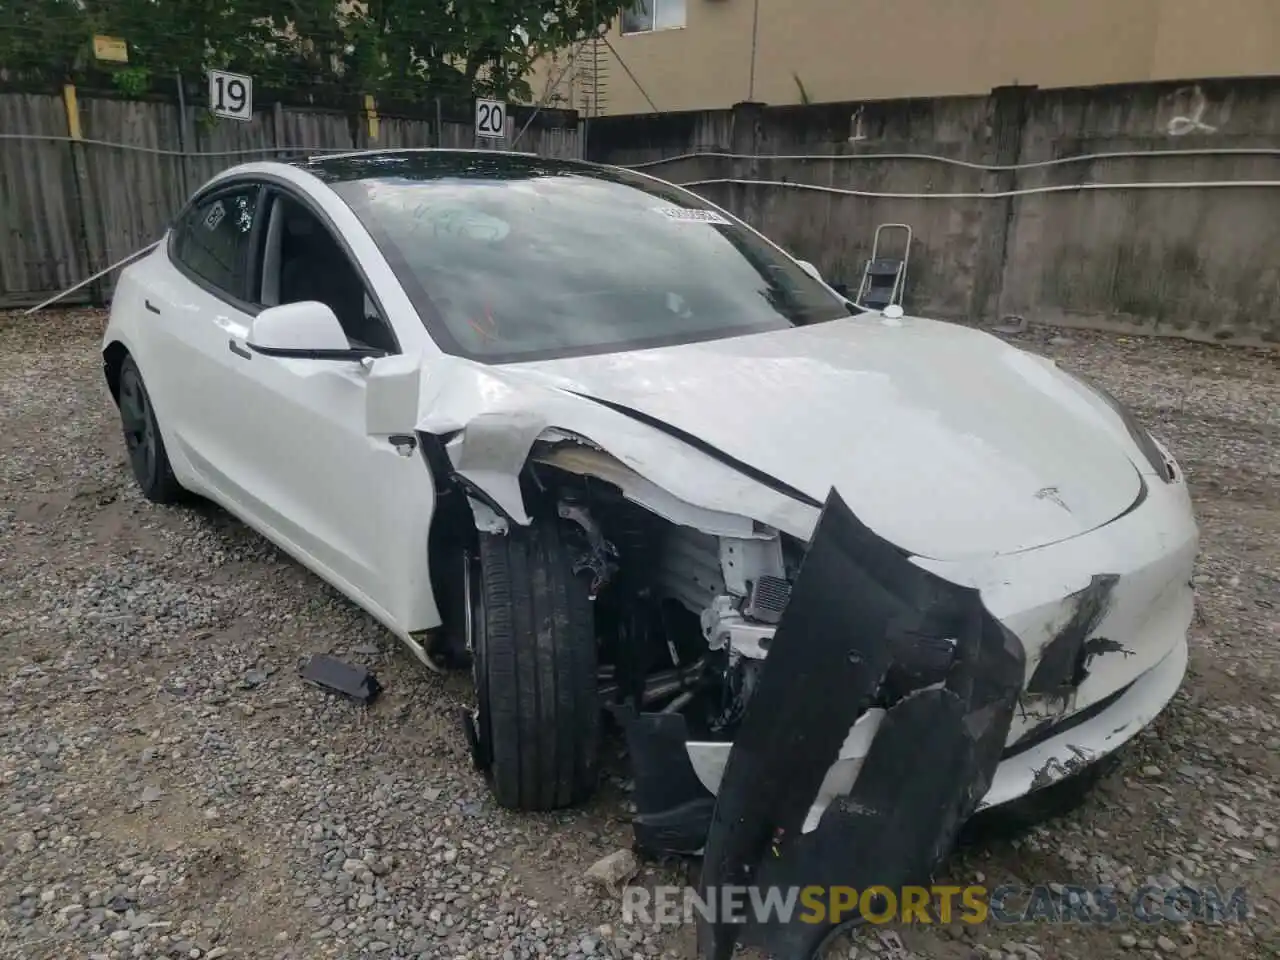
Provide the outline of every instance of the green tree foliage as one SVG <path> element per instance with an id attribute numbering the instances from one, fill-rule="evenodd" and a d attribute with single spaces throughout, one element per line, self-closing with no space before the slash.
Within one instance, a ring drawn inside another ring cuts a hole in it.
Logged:
<path id="1" fill-rule="evenodd" d="M 45 75 L 65 76 L 71 73 L 79 60 L 83 60 L 87 29 L 91 32 L 91 21 L 77 0 L 0 0 L 0 69 L 22 76 Z"/>
<path id="2" fill-rule="evenodd" d="M 126 39 L 131 63 L 116 86 L 132 94 L 170 82 L 176 72 L 193 78 L 212 66 L 250 73 L 261 87 L 321 94 L 370 94 L 412 101 L 439 96 L 465 98 L 481 93 L 511 98 L 528 98 L 527 73 L 538 56 L 573 45 L 614 19 L 622 5 L 618 0 L 244 0 L 0 0 L 0 75 L 51 82 L 74 79 L 93 69 L 91 37 L 100 33 Z"/>

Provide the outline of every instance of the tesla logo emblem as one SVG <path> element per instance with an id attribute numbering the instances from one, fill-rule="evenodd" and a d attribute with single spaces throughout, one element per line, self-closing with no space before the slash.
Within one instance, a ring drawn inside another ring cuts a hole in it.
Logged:
<path id="1" fill-rule="evenodd" d="M 1048 500 L 1056 504 L 1069 513 L 1071 512 L 1070 508 L 1060 495 L 1059 489 L 1055 486 L 1050 486 L 1039 489 L 1034 495 L 1036 499 L 1043 500 Z"/>

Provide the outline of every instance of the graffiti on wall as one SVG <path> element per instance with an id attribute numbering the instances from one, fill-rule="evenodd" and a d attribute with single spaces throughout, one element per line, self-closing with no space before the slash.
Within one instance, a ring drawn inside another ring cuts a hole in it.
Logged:
<path id="1" fill-rule="evenodd" d="M 1216 107 L 1210 103 L 1199 84 L 1179 88 L 1172 93 L 1161 99 L 1157 117 L 1157 129 L 1170 136 L 1179 137 L 1191 134 L 1211 134 L 1217 132 L 1217 127 L 1206 122 L 1206 114 Z"/>

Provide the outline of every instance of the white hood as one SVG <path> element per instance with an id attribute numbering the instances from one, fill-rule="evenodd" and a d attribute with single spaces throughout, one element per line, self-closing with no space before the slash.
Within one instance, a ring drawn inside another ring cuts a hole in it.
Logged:
<path id="1" fill-rule="evenodd" d="M 821 501 L 833 485 L 858 516 L 880 535 L 915 554 L 940 559 L 1018 551 L 1066 539 L 1095 529 L 1124 512 L 1138 498 L 1142 482 L 1109 412 L 1071 380 L 1042 361 L 987 335 L 953 324 L 910 319 L 892 326 L 864 316 L 799 329 L 636 352 L 535 362 L 506 367 L 560 388 L 624 406 L 673 426 Z"/>

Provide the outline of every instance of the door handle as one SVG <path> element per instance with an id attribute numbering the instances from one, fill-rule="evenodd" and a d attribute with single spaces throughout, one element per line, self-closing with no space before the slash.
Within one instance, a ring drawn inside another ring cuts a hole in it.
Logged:
<path id="1" fill-rule="evenodd" d="M 144 300 L 145 309 L 157 315 L 161 315 L 161 310 L 148 299 Z"/>
<path id="2" fill-rule="evenodd" d="M 239 345 L 234 339 L 230 339 L 228 344 L 230 351 L 238 356 L 248 359 L 252 359 L 252 353 Z"/>

